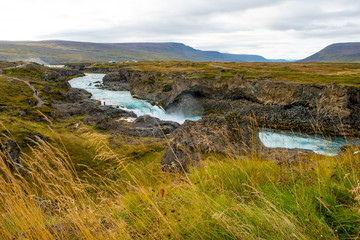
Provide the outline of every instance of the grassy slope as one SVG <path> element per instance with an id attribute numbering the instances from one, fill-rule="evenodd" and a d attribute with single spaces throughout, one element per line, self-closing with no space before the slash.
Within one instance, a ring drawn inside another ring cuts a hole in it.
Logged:
<path id="1" fill-rule="evenodd" d="M 163 173 L 160 169 L 160 160 L 166 145 L 164 142 L 152 139 L 132 138 L 121 135 L 114 135 L 83 124 L 76 128 L 74 126 L 81 118 L 50 124 L 46 121 L 40 122 L 31 117 L 25 118 L 15 113 L 26 107 L 26 98 L 31 96 L 25 86 L 19 85 L 4 77 L 0 77 L 0 85 L 3 90 L 13 83 L 23 95 L 11 101 L 15 106 L 6 109 L 0 113 L 3 137 L 7 136 L 18 140 L 23 149 L 22 162 L 33 174 L 24 177 L 11 170 L 0 160 L 0 239 L 10 239 L 16 236 L 33 239 L 53 239 L 55 231 L 63 239 L 268 239 L 358 239 L 360 224 L 360 155 L 346 155 L 341 158 L 313 156 L 303 163 L 291 166 L 280 165 L 251 156 L 246 159 L 235 159 L 220 155 L 203 155 L 202 167 L 191 170 L 191 175 Z M 48 143 L 44 142 L 34 146 L 28 146 L 24 139 L 36 131 L 50 138 Z M 12 97 L 9 91 L 1 91 L 3 99 L 8 99 Z M 35 79 L 37 84 L 44 84 Z"/>

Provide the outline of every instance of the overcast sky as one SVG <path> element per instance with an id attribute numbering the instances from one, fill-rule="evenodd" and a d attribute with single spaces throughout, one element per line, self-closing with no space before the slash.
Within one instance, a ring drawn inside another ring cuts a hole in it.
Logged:
<path id="1" fill-rule="evenodd" d="M 360 42 L 360 0 L 129 0 L 125 1 L 119 0 L 0 0 L 0 19 L 1 25 L 0 40 L 49 40 L 53 39 L 98 42 L 181 42 L 195 48 L 203 50 L 215 50 L 228 53 L 247 54 L 256 54 L 273 59 L 277 58 L 296 59 L 304 58 L 318 51 L 327 45 L 337 42 Z"/>

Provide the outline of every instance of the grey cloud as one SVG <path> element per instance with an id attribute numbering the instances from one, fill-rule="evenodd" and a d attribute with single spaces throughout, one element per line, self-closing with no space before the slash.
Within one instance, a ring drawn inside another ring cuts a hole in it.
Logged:
<path id="1" fill-rule="evenodd" d="M 350 39 L 347 41 L 353 41 L 360 36 L 360 1 L 356 0 L 260 0 L 196 0 L 185 0 L 181 1 L 171 1 L 163 2 L 164 6 L 156 16 L 149 17 L 145 16 L 138 20 L 128 24 L 120 23 L 116 26 L 99 29 L 86 29 L 78 31 L 65 31 L 61 33 L 39 36 L 40 39 L 60 39 L 103 42 L 121 42 L 134 41 L 138 42 L 155 41 L 168 41 L 197 42 L 197 48 L 211 50 L 224 50 L 228 52 L 235 52 L 231 49 L 249 49 L 255 53 L 258 49 L 269 48 L 287 48 L 290 53 L 294 44 L 287 44 L 283 41 L 278 43 L 269 37 L 269 32 L 274 32 L 274 36 L 280 32 L 285 35 L 289 32 L 289 41 L 297 41 L 298 45 L 302 40 L 325 39 L 330 43 L 344 39 Z M 335 6 L 333 12 L 328 12 L 326 8 L 330 4 L 344 6 L 337 11 Z M 236 39 L 236 34 L 241 34 L 246 33 L 247 39 L 242 38 Z M 249 12 L 254 12 L 251 19 L 245 18 Z M 218 21 L 218 16 L 225 16 L 222 21 Z M 257 12 L 261 12 L 265 16 L 256 16 Z M 234 37 L 234 39 L 223 39 L 224 36 L 228 38 Z M 263 36 L 261 31 L 268 31 Z M 242 21 L 236 22 L 239 16 Z M 213 35 L 213 39 L 208 38 Z"/>
<path id="2" fill-rule="evenodd" d="M 195 16 L 212 14 L 227 13 L 245 11 L 251 9 L 262 7 L 270 6 L 274 6 L 281 3 L 287 0 L 271 0 L 273 1 L 265 0 L 251 0 L 253 1 L 245 0 L 199 0 L 195 1 L 191 0 L 185 0 L 183 1 L 179 1 L 180 4 L 173 4 L 172 1 L 168 1 L 168 6 L 171 8 L 178 8 L 179 12 L 187 16 Z"/>
<path id="3" fill-rule="evenodd" d="M 288 10 L 294 14 L 285 14 L 272 19 L 267 23 L 266 27 L 271 30 L 284 31 L 293 30 L 297 32 L 298 36 L 305 37 L 332 37 L 339 35 L 351 35 L 358 34 L 359 30 L 360 16 L 360 2 L 354 5 L 350 5 L 351 9 L 335 11 L 333 12 L 327 12 L 322 9 L 317 8 L 315 4 L 313 8 L 306 8 L 305 11 L 297 11 L 293 8 Z"/>
<path id="4" fill-rule="evenodd" d="M 215 22 L 210 18 L 204 17 L 186 17 L 188 18 L 177 19 L 155 19 L 145 22 L 141 22 L 129 25 L 120 25 L 109 28 L 90 30 L 65 32 L 56 34 L 39 36 L 42 38 L 60 38 L 65 37 L 86 38 L 95 39 L 98 41 L 105 41 L 107 42 L 112 39 L 136 37 L 140 38 L 143 37 L 147 38 L 151 37 L 172 36 L 207 33 L 224 33 L 233 31 L 234 30 L 223 24 Z"/>
<path id="5" fill-rule="evenodd" d="M 359 41 L 360 35 L 360 24 L 347 24 L 342 26 L 336 27 L 329 27 L 318 29 L 311 31 L 305 31 L 301 32 L 300 36 L 310 38 L 308 37 L 317 38 L 321 38 L 334 39 L 335 42 L 337 38 L 338 39 L 347 39 L 346 41 L 352 42 L 353 41 Z"/>

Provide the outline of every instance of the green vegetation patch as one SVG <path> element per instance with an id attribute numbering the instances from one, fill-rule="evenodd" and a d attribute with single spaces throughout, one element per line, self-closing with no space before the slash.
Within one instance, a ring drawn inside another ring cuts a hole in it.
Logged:
<path id="1" fill-rule="evenodd" d="M 96 64 L 92 66 L 101 69 L 106 69 L 107 71 L 124 69 L 134 71 L 144 71 L 156 73 L 161 73 L 171 77 L 166 79 L 170 82 L 172 77 L 194 78 L 216 80 L 227 80 L 239 74 L 243 75 L 247 79 L 270 79 L 282 81 L 288 81 L 323 84 L 330 84 L 334 83 L 344 85 L 360 87 L 359 76 L 360 78 L 360 63 L 235 63 L 213 62 L 177 62 L 149 62 L 127 63 L 116 63 Z"/>
<path id="2" fill-rule="evenodd" d="M 4 107 L 8 106 L 14 109 L 25 109 L 29 107 L 29 105 L 28 101 L 35 101 L 35 99 L 32 95 L 32 91 L 24 82 L 12 79 L 4 76 L 0 76 L 0 103 L 2 107 Z"/>

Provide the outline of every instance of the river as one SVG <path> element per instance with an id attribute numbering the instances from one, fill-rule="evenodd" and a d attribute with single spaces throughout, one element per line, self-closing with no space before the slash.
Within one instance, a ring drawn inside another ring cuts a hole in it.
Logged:
<path id="1" fill-rule="evenodd" d="M 181 113 L 169 114 L 163 109 L 157 106 L 154 106 L 144 100 L 140 100 L 132 97 L 129 91 L 113 91 L 101 89 L 95 86 L 102 83 L 102 79 L 106 74 L 86 74 L 86 76 L 73 79 L 69 82 L 72 87 L 84 89 L 91 93 L 93 99 L 100 100 L 104 104 L 114 106 L 129 111 L 133 111 L 137 116 L 148 115 L 164 120 L 168 120 L 177 122 L 181 124 L 186 120 L 197 120 L 201 117 L 187 116 Z M 352 138 L 346 139 L 342 137 L 328 138 L 320 136 L 304 135 L 304 134 L 288 132 L 275 132 L 268 130 L 259 131 L 259 138 L 267 148 L 268 147 L 299 148 L 311 150 L 320 154 L 331 155 L 335 155 L 339 147 L 345 144 L 356 145 L 360 145 L 360 139 Z"/>

